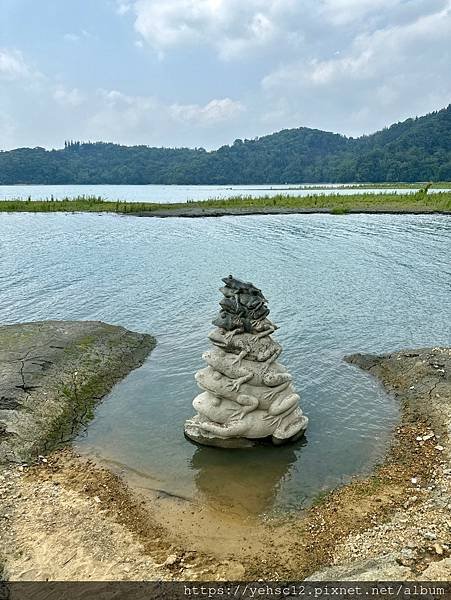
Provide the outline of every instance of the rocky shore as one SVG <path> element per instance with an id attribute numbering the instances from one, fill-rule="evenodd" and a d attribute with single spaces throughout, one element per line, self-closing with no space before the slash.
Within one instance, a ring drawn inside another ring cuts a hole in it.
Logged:
<path id="1" fill-rule="evenodd" d="M 83 569 L 77 561 L 68 560 L 68 554 L 79 548 L 82 555 L 84 536 L 87 548 L 92 547 L 97 530 L 107 529 L 112 536 L 117 524 L 100 518 L 97 503 L 87 502 L 55 484 L 48 486 L 41 474 L 32 488 L 25 479 L 28 472 L 52 464 L 47 457 L 53 451 L 64 446 L 91 420 L 94 406 L 121 379 L 133 369 L 141 365 L 156 343 L 153 336 L 131 332 L 123 328 L 98 322 L 47 321 L 4 326 L 0 327 L 0 571 L 12 579 L 44 579 L 49 576 L 57 579 L 61 577 L 61 565 L 72 563 L 69 572 L 76 578 L 105 578 L 106 570 L 97 571 L 89 560 L 89 571 Z M 124 529 L 115 536 L 115 565 L 120 556 L 126 557 L 130 551 L 130 537 Z M 49 571 L 42 570 L 42 561 L 48 561 Z M 99 547 L 96 552 L 107 552 Z M 69 465 L 66 474 L 71 477 Z"/>
<path id="2" fill-rule="evenodd" d="M 152 336 L 128 331 L 124 328 L 96 322 L 48 321 L 4 326 L 0 328 L 0 464 L 5 462 L 20 463 L 34 459 L 67 442 L 90 420 L 94 406 L 117 382 L 133 369 L 141 365 L 156 343 Z"/>
<path id="3" fill-rule="evenodd" d="M 156 495 L 152 500 L 136 493 L 118 475 L 77 455 L 66 445 L 76 431 L 87 423 L 96 402 L 123 376 L 141 363 L 156 343 L 151 337 L 100 323 L 49 322 L 0 327 L 1 466 L 0 471 L 0 561 L 5 577 L 14 580 L 117 580 L 170 579 L 184 580 L 247 579 L 368 579 L 447 580 L 451 574 L 451 463 L 448 437 L 451 420 L 451 348 L 435 348 L 398 352 L 385 356 L 353 355 L 347 361 L 375 375 L 402 405 L 402 417 L 385 460 L 370 477 L 358 478 L 322 497 L 307 511 L 280 517 L 251 519 L 189 500 Z"/>
<path id="4" fill-rule="evenodd" d="M 434 206 L 418 208 L 409 205 L 392 207 L 388 206 L 372 206 L 356 208 L 349 207 L 306 207 L 262 206 L 254 205 L 256 206 L 238 207 L 220 207 L 222 208 L 208 207 L 204 208 L 200 207 L 173 208 L 167 209 L 157 209 L 150 211 L 139 211 L 126 213 L 128 216 L 165 218 L 176 217 L 192 218 L 211 217 L 257 215 L 278 215 L 301 214 L 403 214 L 426 215 L 435 214 L 450 215 L 451 212 L 446 210 L 437 210 Z"/>
<path id="5" fill-rule="evenodd" d="M 410 434 L 410 440 L 393 464 L 405 475 L 400 492 L 401 502 L 396 502 L 384 519 L 377 519 L 368 527 L 350 532 L 337 543 L 331 553 L 332 566 L 310 575 L 312 580 L 449 580 L 451 576 L 451 446 L 449 438 L 451 427 L 451 348 L 433 348 L 400 352 L 381 357 L 358 354 L 347 358 L 348 362 L 368 371 L 382 381 L 386 389 L 402 402 L 403 422 L 396 432 L 395 443 L 408 431 L 417 431 L 417 435 Z M 386 468 L 390 461 L 383 465 L 368 482 L 374 496 L 388 488 Z M 326 500 L 324 508 L 333 500 L 333 493 L 331 500 Z"/>

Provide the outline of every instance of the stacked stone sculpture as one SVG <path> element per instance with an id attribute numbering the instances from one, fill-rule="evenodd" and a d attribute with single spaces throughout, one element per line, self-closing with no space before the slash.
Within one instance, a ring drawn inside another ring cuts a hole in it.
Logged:
<path id="1" fill-rule="evenodd" d="M 261 441 L 268 441 L 278 445 L 297 440 L 304 434 L 308 422 L 299 405 L 300 398 L 293 386 L 292 377 L 284 366 L 276 362 L 282 351 L 281 346 L 270 336 L 277 328 L 268 318 L 267 301 L 260 290 L 250 283 L 245 283 L 230 275 L 222 280 L 225 285 L 220 290 L 224 296 L 220 303 L 221 310 L 213 323 L 216 327 L 208 336 L 214 346 L 202 355 L 208 366 L 196 372 L 195 378 L 202 391 L 192 402 L 197 414 L 185 422 L 185 434 L 188 439 L 200 444 L 230 448 L 250 447 Z"/>

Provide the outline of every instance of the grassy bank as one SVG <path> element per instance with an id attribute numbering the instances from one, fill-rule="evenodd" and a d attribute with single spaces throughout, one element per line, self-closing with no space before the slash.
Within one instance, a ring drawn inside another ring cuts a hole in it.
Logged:
<path id="1" fill-rule="evenodd" d="M 214 199 L 202 201 L 189 201 L 185 203 L 164 204 L 148 202 L 135 203 L 104 200 L 100 197 L 79 197 L 74 199 L 48 200 L 20 200 L 0 201 L 0 212 L 104 212 L 122 214 L 134 214 L 162 216 L 202 216 L 203 211 L 207 214 L 233 214 L 259 212 L 330 212 L 334 214 L 343 214 L 349 212 L 405 212 L 410 213 L 451 212 L 451 190 L 429 194 L 425 189 L 412 194 L 392 193 L 338 195 L 340 194 L 325 195 L 291 196 L 281 195 L 256 198 L 249 196 L 238 196 L 226 199 Z"/>
<path id="2" fill-rule="evenodd" d="M 440 190 L 447 190 L 451 189 L 451 182 L 434 182 L 430 183 L 424 182 L 407 183 L 399 182 L 394 183 L 386 182 L 382 183 L 353 183 L 335 184 L 326 187 L 329 189 L 353 189 L 357 190 L 362 189 L 397 189 L 401 190 L 420 189 L 427 185 L 428 185 L 429 189 Z M 309 190 L 316 190 L 319 186 L 310 185 L 306 184 L 306 185 L 295 186 L 300 189 Z"/>

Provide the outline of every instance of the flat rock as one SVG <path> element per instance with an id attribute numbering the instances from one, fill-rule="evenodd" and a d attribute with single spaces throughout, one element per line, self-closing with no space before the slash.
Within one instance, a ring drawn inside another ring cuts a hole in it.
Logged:
<path id="1" fill-rule="evenodd" d="M 344 564 L 327 568 L 313 574 L 305 581 L 402 581 L 411 578 L 412 573 L 409 568 L 398 564 L 393 555 L 388 555 L 375 558 L 361 560 L 360 559 Z"/>
<path id="2" fill-rule="evenodd" d="M 184 432 L 187 439 L 197 444 L 204 446 L 233 449 L 239 449 L 252 448 L 256 446 L 257 442 L 246 438 L 239 437 L 223 438 L 212 435 L 207 435 L 200 433 L 198 428 L 192 427 L 185 425 Z"/>
<path id="3" fill-rule="evenodd" d="M 154 338 L 148 334 L 134 333 L 123 328 L 96 321 L 47 321 L 0 326 L 0 463 L 29 461 L 72 439 L 81 427 L 87 423 L 92 416 L 93 407 L 115 384 L 133 369 L 141 365 L 156 343 Z"/>

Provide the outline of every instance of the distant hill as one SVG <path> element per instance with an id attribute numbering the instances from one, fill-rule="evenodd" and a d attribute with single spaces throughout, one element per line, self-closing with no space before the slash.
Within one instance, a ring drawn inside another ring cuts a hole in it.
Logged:
<path id="1" fill-rule="evenodd" d="M 130 147 L 101 142 L 93 143 L 67 142 L 64 149 L 48 151 L 42 148 L 24 148 L 0 152 L 0 184 L 243 184 L 380 182 L 451 181 L 451 105 L 441 110 L 418 118 L 412 118 L 370 135 L 353 138 L 309 128 L 288 129 L 252 140 L 237 140 L 231 145 L 207 152 L 203 149 L 172 149 L 137 146 Z"/>

